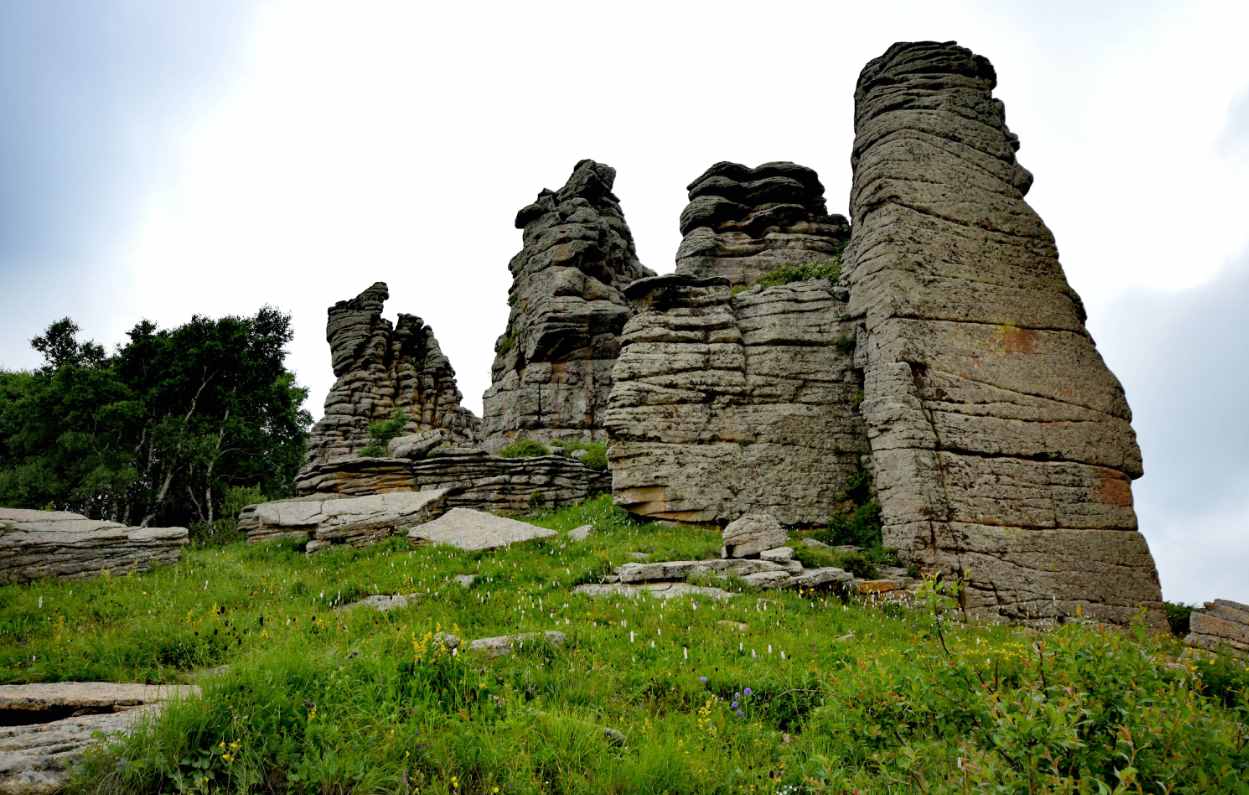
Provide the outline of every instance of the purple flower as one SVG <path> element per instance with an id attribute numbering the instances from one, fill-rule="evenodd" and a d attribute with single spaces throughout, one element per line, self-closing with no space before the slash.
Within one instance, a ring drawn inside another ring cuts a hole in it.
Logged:
<path id="1" fill-rule="evenodd" d="M 753 691 L 750 687 L 745 687 L 743 691 L 744 695 L 747 696 L 751 696 Z"/>
<path id="2" fill-rule="evenodd" d="M 735 700 L 731 704 L 731 708 L 737 710 L 739 706 L 739 702 Z"/>

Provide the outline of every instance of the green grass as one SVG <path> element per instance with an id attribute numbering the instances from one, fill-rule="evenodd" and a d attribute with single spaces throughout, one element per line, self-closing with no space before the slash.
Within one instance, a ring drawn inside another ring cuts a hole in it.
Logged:
<path id="1" fill-rule="evenodd" d="M 833 257 L 828 259 L 784 264 L 763 275 L 754 283 L 759 286 L 770 287 L 801 281 L 825 279 L 835 283 L 839 279 L 841 272 L 841 262 L 840 257 Z"/>
<path id="2" fill-rule="evenodd" d="M 716 531 L 637 523 L 602 498 L 533 519 L 561 532 L 590 521 L 597 528 L 584 543 L 558 538 L 491 553 L 469 553 L 440 547 L 407 548 L 397 538 L 364 550 L 336 549 L 308 557 L 283 544 L 190 550 L 180 564 L 147 574 L 0 587 L 0 682 L 87 679 L 200 682 L 205 696 L 171 706 L 157 722 L 87 759 L 73 786 L 81 792 L 367 792 L 506 793 L 1117 791 L 1243 791 L 1248 764 L 1246 670 L 1237 664 L 1173 664 L 1180 646 L 1168 636 L 1071 624 L 1046 633 L 1005 626 L 943 622 L 948 656 L 936 636 L 932 611 L 846 604 L 826 594 L 745 593 L 728 602 L 589 599 L 570 592 L 644 550 L 655 560 L 713 556 L 720 545 Z M 448 653 L 432 637 L 447 630 L 466 638 L 552 628 L 569 635 L 566 648 L 538 644 L 498 661 Z M 413 606 L 389 613 L 332 608 L 367 593 L 419 593 Z M 480 575 L 468 590 L 450 580 L 462 572 Z"/>

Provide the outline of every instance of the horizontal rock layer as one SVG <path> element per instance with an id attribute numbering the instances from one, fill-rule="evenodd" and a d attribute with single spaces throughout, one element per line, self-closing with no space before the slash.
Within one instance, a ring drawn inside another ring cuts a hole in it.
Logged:
<path id="1" fill-rule="evenodd" d="M 748 512 L 766 512 L 787 525 L 824 523 L 834 514 L 845 483 L 858 468 L 868 443 L 856 408 L 860 384 L 851 358 L 855 329 L 828 281 L 804 282 L 732 294 L 727 279 L 671 275 L 642 280 L 629 287 L 628 295 L 638 303 L 639 313 L 626 325 L 607 417 L 614 499 L 629 511 L 646 516 L 692 522 L 729 522 Z"/>
<path id="2" fill-rule="evenodd" d="M 570 504 L 610 490 L 610 477 L 607 472 L 591 468 L 569 457 L 553 456 L 507 459 L 472 450 L 417 460 L 378 458 L 344 459 L 308 468 L 296 481 L 296 491 L 301 494 L 342 495 L 351 496 L 431 489 L 447 489 L 445 500 L 447 508 L 464 507 L 494 512 L 526 512 L 538 505 L 549 507 Z"/>
<path id="3" fill-rule="evenodd" d="M 431 328 L 418 317 L 401 313 L 395 325 L 380 316 L 389 294 L 386 283 L 377 282 L 353 299 L 340 301 L 328 309 L 327 334 L 336 381 L 326 399 L 324 417 L 313 426 L 309 441 L 308 462 L 312 464 L 355 455 L 374 442 L 369 433 L 370 423 L 388 420 L 398 411 L 405 419 L 403 434 L 442 429 L 448 439 L 465 445 L 475 442 L 480 421 L 462 405 L 453 367 L 441 350 Z"/>
<path id="4" fill-rule="evenodd" d="M 1229 600 L 1217 599 L 1193 611 L 1190 616 L 1190 633 L 1184 640 L 1188 646 L 1216 652 L 1223 652 L 1249 659 L 1249 605 Z"/>
<path id="5" fill-rule="evenodd" d="M 1023 198 L 1033 178 L 1014 159 L 1019 140 L 1005 126 L 1003 104 L 991 95 L 997 78 L 989 61 L 951 43 L 899 43 L 865 67 L 857 84 L 851 206 L 855 226 L 844 264 L 850 290 L 849 315 L 863 323 L 859 354 L 865 364 L 862 412 L 866 421 L 886 543 L 911 561 L 963 573 L 971 579 L 964 598 L 969 609 L 1028 621 L 1081 613 L 1098 619 L 1127 623 L 1142 605 L 1155 623 L 1161 624 L 1161 597 L 1156 570 L 1134 515 L 1130 482 L 1143 471 L 1124 391 L 1102 360 L 1085 328 L 1083 304 L 1065 280 L 1052 234 Z"/>
<path id="6" fill-rule="evenodd" d="M 184 528 L 144 528 L 128 527 L 117 523 L 89 519 L 76 513 L 0 508 L 0 584 L 24 582 L 46 577 L 72 578 L 147 569 L 179 561 L 182 547 L 188 543 L 188 531 Z"/>
<path id="7" fill-rule="evenodd" d="M 364 496 L 312 495 L 248 506 L 240 513 L 239 528 L 252 543 L 278 539 L 291 539 L 307 543 L 307 551 L 311 553 L 335 544 L 365 546 L 435 518 L 447 510 L 447 489 L 430 489 L 415 491 L 392 491 Z"/>
<path id="8" fill-rule="evenodd" d="M 509 265 L 514 280 L 509 293 L 510 312 L 506 332 L 497 340 L 491 387 L 483 394 L 483 438 L 487 449 L 496 450 L 521 436 L 547 441 L 566 439 L 590 440 L 603 438 L 602 417 L 611 388 L 612 366 L 619 349 L 619 334 L 631 311 L 621 292 L 626 284 L 653 273 L 640 264 L 617 197 L 611 192 L 616 172 L 607 165 L 583 159 L 560 191 L 543 190 L 535 202 L 518 212 L 515 225 L 523 231 L 523 247 Z"/>
<path id="9" fill-rule="evenodd" d="M 688 186 L 690 201 L 680 217 L 680 229 L 683 236 L 677 255 L 676 273 L 727 278 L 733 285 L 749 285 L 779 266 L 817 260 L 828 260 L 839 256 L 849 237 L 849 225 L 843 216 L 827 214 L 823 186 L 813 170 L 790 162 L 766 163 L 753 169 L 737 163 L 718 162 Z"/>

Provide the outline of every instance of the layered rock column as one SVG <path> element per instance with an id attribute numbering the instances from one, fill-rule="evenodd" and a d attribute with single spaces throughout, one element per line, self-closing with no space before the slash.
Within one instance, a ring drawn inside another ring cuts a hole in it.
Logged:
<path id="1" fill-rule="evenodd" d="M 625 292 L 639 307 L 639 313 L 626 324 L 606 423 L 613 439 L 609 448 L 615 501 L 635 514 L 678 521 L 727 523 L 748 512 L 766 512 L 785 524 L 823 524 L 835 513 L 846 482 L 858 469 L 868 444 L 858 412 L 859 381 L 852 357 L 855 330 L 830 282 L 819 280 L 734 292 L 726 278 L 675 274 L 638 281 Z"/>
<path id="2" fill-rule="evenodd" d="M 619 334 L 632 313 L 621 292 L 629 282 L 654 274 L 640 264 L 617 197 L 613 193 L 614 168 L 585 159 L 578 163 L 566 184 L 559 191 L 542 190 L 536 201 L 519 212 L 515 223 L 523 232 L 523 248 L 509 264 L 514 280 L 509 293 L 510 314 L 506 330 L 496 344 L 491 386 L 484 394 L 483 440 L 488 449 L 498 449 L 520 436 L 543 440 L 604 438 L 603 416 L 612 384 L 612 368 L 619 350 Z"/>
<path id="3" fill-rule="evenodd" d="M 1005 125 L 1003 104 L 992 96 L 996 75 L 989 62 L 954 43 L 899 43 L 864 68 L 857 86 L 851 210 L 855 229 L 844 259 L 850 290 L 849 313 L 864 323 L 860 355 L 865 363 L 863 413 L 867 425 L 886 542 L 912 561 L 960 572 L 970 580 L 964 599 L 968 609 L 1026 620 L 1080 614 L 1117 622 L 1129 621 L 1143 604 L 1152 620 L 1160 620 L 1160 592 L 1157 572 L 1133 510 L 1131 481 L 1143 473 L 1125 394 L 1086 332 L 1084 307 L 1064 277 L 1053 236 L 1024 199 L 1033 177 L 1015 161 L 1018 140 Z"/>
<path id="4" fill-rule="evenodd" d="M 407 419 L 404 433 L 441 429 L 454 444 L 473 444 L 476 439 L 480 420 L 461 406 L 462 397 L 456 383 L 455 372 L 430 329 L 419 317 L 401 313 L 395 325 L 380 316 L 389 294 L 386 284 L 378 281 L 355 298 L 338 302 L 328 310 L 327 334 L 336 381 L 326 399 L 324 417 L 313 427 L 309 442 L 309 466 L 356 455 L 372 442 L 368 430 L 371 422 L 390 419 L 398 409 Z"/>
<path id="5" fill-rule="evenodd" d="M 849 238 L 849 225 L 844 216 L 827 214 L 823 186 L 814 170 L 791 162 L 768 162 L 753 169 L 737 163 L 723 161 L 715 164 L 687 186 L 690 202 L 681 214 L 680 229 L 683 236 L 677 255 L 676 273 L 700 276 L 722 276 L 735 285 L 750 285 L 780 266 L 838 257 Z"/>

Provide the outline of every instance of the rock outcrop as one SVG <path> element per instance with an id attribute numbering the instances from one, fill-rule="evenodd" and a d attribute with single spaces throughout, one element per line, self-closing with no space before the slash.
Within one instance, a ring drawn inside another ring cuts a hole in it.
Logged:
<path id="1" fill-rule="evenodd" d="M 1161 624 L 1158 575 L 1133 511 L 1131 481 L 1143 472 L 1125 393 L 1102 359 L 1085 327 L 1084 307 L 1065 279 L 1052 234 L 1024 199 L 1033 177 L 1014 158 L 1020 142 L 1005 125 L 1003 104 L 992 96 L 996 75 L 988 60 L 952 43 L 898 43 L 863 69 L 856 90 L 852 196 L 853 237 L 844 255 L 850 315 L 864 325 L 859 344 L 864 370 L 862 410 L 871 444 L 873 470 L 884 523 L 884 542 L 915 563 L 963 573 L 970 579 L 963 599 L 968 610 L 1028 621 L 1080 614 L 1112 622 L 1128 622 L 1142 605 Z"/>
<path id="2" fill-rule="evenodd" d="M 188 543 L 188 530 L 180 527 L 160 528 L 128 527 L 119 523 L 89 519 L 77 513 L 23 509 L 0 508 L 0 584 L 25 582 L 45 577 L 73 578 L 148 569 L 179 561 L 182 547 Z"/>
<path id="3" fill-rule="evenodd" d="M 381 317 L 383 306 L 389 295 L 386 283 L 377 282 L 353 299 L 340 301 L 328 309 L 327 335 L 336 382 L 326 398 L 324 417 L 312 428 L 307 459 L 310 465 L 357 455 L 373 442 L 369 434 L 370 422 L 390 420 L 398 411 L 407 420 L 402 432 L 406 434 L 438 429 L 460 444 L 475 443 L 480 421 L 462 405 L 454 370 L 428 326 L 419 317 L 400 313 L 396 325 Z"/>
<path id="4" fill-rule="evenodd" d="M 484 395 L 483 438 L 488 449 L 496 450 L 521 436 L 547 441 L 563 439 L 587 440 L 604 438 L 602 418 L 612 384 L 612 368 L 619 349 L 619 335 L 631 311 L 621 292 L 628 283 L 653 273 L 641 265 L 617 198 L 612 192 L 616 171 L 608 166 L 585 159 L 578 163 L 566 184 L 558 191 L 543 190 L 534 203 L 519 211 L 515 223 L 523 232 L 523 248 L 509 264 L 514 281 L 509 293 L 510 312 L 506 331 L 496 343 L 491 386 Z"/>
<path id="5" fill-rule="evenodd" d="M 241 511 L 238 525 L 252 543 L 271 540 L 288 539 L 304 542 L 309 553 L 337 544 L 364 546 L 437 517 L 446 511 L 447 489 L 428 489 L 411 491 L 392 491 L 353 497 L 316 495 L 269 502 L 248 506 Z"/>
<path id="6" fill-rule="evenodd" d="M 100 682 L 62 682 L 16 685 L 0 685 L 0 793 L 60 793 L 69 780 L 71 768 L 91 746 L 102 744 L 107 736 L 129 732 L 145 719 L 153 717 L 165 701 L 199 695 L 199 688 L 188 685 L 158 685 Z"/>
<path id="7" fill-rule="evenodd" d="M 687 186 L 690 202 L 680 216 L 680 229 L 683 239 L 678 250 L 676 272 L 698 276 L 722 276 L 735 285 L 750 285 L 780 266 L 838 257 L 848 240 L 850 229 L 844 216 L 827 214 L 823 187 L 815 171 L 791 162 L 766 163 L 753 169 L 737 163 L 718 162 Z"/>
<path id="8" fill-rule="evenodd" d="M 437 450 L 426 459 L 366 458 L 342 459 L 306 468 L 296 481 L 296 491 L 300 494 L 359 496 L 394 492 L 447 489 L 446 508 L 463 507 L 496 512 L 526 512 L 537 506 L 555 507 L 581 501 L 611 489 L 611 479 L 607 472 L 589 467 L 570 457 L 552 455 L 529 458 L 504 458 L 472 450 L 455 449 L 445 452 Z"/>
<path id="9" fill-rule="evenodd" d="M 1218 599 L 1205 603 L 1203 608 L 1193 610 L 1190 616 L 1190 634 L 1184 639 L 1187 646 L 1208 651 L 1222 652 L 1249 659 L 1249 605 L 1229 600 Z"/>
<path id="10" fill-rule="evenodd" d="M 845 305 L 828 281 L 808 281 L 732 293 L 728 279 L 677 274 L 644 279 L 630 286 L 626 292 L 640 310 L 626 325 L 607 416 L 614 500 L 632 513 L 669 520 L 726 523 L 748 512 L 767 512 L 786 525 L 823 523 L 833 516 L 847 481 L 859 468 L 868 443 L 858 412 L 859 376 L 852 359 L 855 326 L 845 318 Z"/>
<path id="11" fill-rule="evenodd" d="M 535 539 L 548 538 L 557 535 L 554 531 L 524 522 L 468 508 L 455 508 L 440 517 L 412 528 L 407 535 L 410 543 L 416 545 L 427 543 L 448 545 L 467 550 L 480 550 L 493 549 Z"/>

